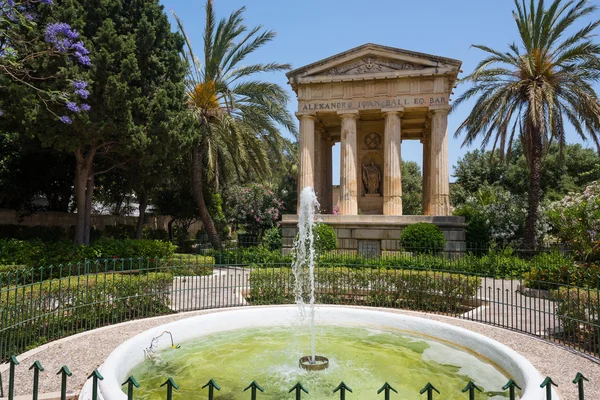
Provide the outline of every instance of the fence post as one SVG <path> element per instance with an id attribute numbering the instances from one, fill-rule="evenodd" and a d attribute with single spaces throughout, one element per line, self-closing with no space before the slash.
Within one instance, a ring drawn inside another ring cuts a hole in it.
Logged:
<path id="1" fill-rule="evenodd" d="M 432 384 L 428 382 L 427 384 L 420 392 L 421 395 L 426 392 L 427 392 L 427 400 L 433 400 L 433 391 L 437 392 L 439 395 L 440 393 Z"/>
<path id="2" fill-rule="evenodd" d="M 516 400 L 515 389 L 516 388 L 520 390 L 522 389 L 511 379 L 507 382 L 507 384 L 501 389 L 505 390 L 509 389 L 509 399 L 512 400 Z"/>
<path id="3" fill-rule="evenodd" d="M 288 392 L 289 393 L 294 392 L 295 390 L 296 400 L 301 400 L 301 394 L 303 390 L 306 394 L 308 394 L 308 390 L 304 388 L 300 382 L 299 382 L 291 388 Z"/>
<path id="4" fill-rule="evenodd" d="M 66 365 L 63 365 L 56 375 L 62 374 L 61 375 L 61 400 L 66 400 L 67 382 L 67 377 L 73 376 L 72 375 L 72 374 Z"/>
<path id="5" fill-rule="evenodd" d="M 137 388 L 141 387 L 132 374 L 122 385 L 128 384 L 128 393 L 127 391 L 128 400 L 133 400 L 133 390 L 134 386 Z"/>
<path id="6" fill-rule="evenodd" d="M 2 374 L 0 372 L 0 398 L 4 397 L 3 388 Z"/>
<path id="7" fill-rule="evenodd" d="M 167 387 L 167 400 L 172 400 L 172 391 L 174 387 L 177 391 L 179 388 L 179 387 L 173 379 L 172 377 L 169 377 L 167 381 L 162 384 L 161 387 L 166 385 Z"/>
<path id="8" fill-rule="evenodd" d="M 89 378 L 87 379 L 92 378 L 93 383 L 93 387 L 92 400 L 97 400 L 98 398 L 98 380 L 102 380 L 104 379 L 97 369 L 96 369 L 87 377 Z"/>
<path id="9" fill-rule="evenodd" d="M 333 393 L 337 393 L 335 392 L 340 391 L 340 400 L 345 400 L 345 394 L 346 390 L 352 393 L 352 389 L 349 387 L 342 381 L 333 391 Z"/>
<path id="10" fill-rule="evenodd" d="M 39 375 L 40 372 L 45 370 L 44 369 L 38 359 L 30 366 L 29 370 L 33 369 L 34 371 L 33 384 L 33 391 L 32 398 L 33 400 L 37 400 L 38 398 Z"/>
<path id="11" fill-rule="evenodd" d="M 589 381 L 588 379 L 584 377 L 582 373 L 578 372 L 574 380 L 573 379 L 573 383 L 578 385 L 578 388 L 579 400 L 584 400 L 584 381 Z"/>
<path id="12" fill-rule="evenodd" d="M 220 386 L 211 378 L 208 382 L 208 383 L 203 386 L 202 385 L 202 389 L 208 387 L 209 392 L 208 396 L 208 400 L 213 400 L 214 398 L 214 389 L 217 389 L 217 391 L 220 391 Z"/>
<path id="13" fill-rule="evenodd" d="M 471 381 L 469 381 L 469 382 L 465 388 L 461 391 L 464 393 L 468 391 L 469 391 L 469 400 L 475 400 L 475 390 L 477 390 L 480 392 L 482 392 L 482 390 L 478 387 Z"/>
<path id="14" fill-rule="evenodd" d="M 384 392 L 384 400 L 390 400 L 390 390 L 396 393 L 398 393 L 388 382 L 384 382 L 386 383 L 378 390 L 377 394 L 380 394 L 383 390 Z"/>
<path id="15" fill-rule="evenodd" d="M 542 388 L 546 388 L 546 400 L 552 400 L 552 386 L 559 386 L 555 383 L 554 383 L 550 377 L 546 377 L 545 379 L 540 386 Z"/>
<path id="16" fill-rule="evenodd" d="M 249 386 L 244 389 L 244 391 L 248 391 L 246 390 L 251 389 L 251 400 L 256 400 L 257 398 L 257 389 L 261 391 L 262 392 L 264 392 L 264 390 L 256 381 L 252 381 L 252 382 Z"/>
<path id="17" fill-rule="evenodd" d="M 11 355 L 10 359 L 9 360 L 10 365 L 9 372 L 9 377 L 8 398 L 9 400 L 13 400 L 14 399 L 15 367 L 16 365 L 20 365 L 15 355 Z"/>

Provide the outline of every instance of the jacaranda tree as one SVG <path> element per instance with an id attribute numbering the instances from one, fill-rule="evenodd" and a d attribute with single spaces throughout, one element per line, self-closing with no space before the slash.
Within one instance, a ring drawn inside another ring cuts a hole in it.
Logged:
<path id="1" fill-rule="evenodd" d="M 491 143 L 494 150 L 499 149 L 501 156 L 508 156 L 514 142 L 521 140 L 529 171 L 528 209 L 524 233 L 524 247 L 533 248 L 536 244 L 535 230 L 540 197 L 542 158 L 549 142 L 556 141 L 562 146 L 566 142 L 565 123 L 569 123 L 582 139 L 592 139 L 600 152 L 600 104 L 593 86 L 600 78 L 600 46 L 593 41 L 593 33 L 600 23 L 596 18 L 585 24 L 583 18 L 594 17 L 598 7 L 585 0 L 555 0 L 548 4 L 542 0 L 514 0 L 516 9 L 513 13 L 521 42 L 511 44 L 506 52 L 479 45 L 473 46 L 489 54 L 477 66 L 471 74 L 462 79 L 462 83 L 473 83 L 471 87 L 455 101 L 454 108 L 472 97 L 476 99 L 473 109 L 454 135 L 465 133 L 464 145 L 469 145 L 479 138 L 483 148 Z"/>
<path id="2" fill-rule="evenodd" d="M 134 163 L 146 153 L 153 151 L 167 155 L 169 145 L 181 131 L 178 127 L 185 109 L 184 64 L 180 58 L 183 42 L 181 35 L 172 32 L 166 15 L 158 0 L 55 0 L 55 5 L 42 10 L 38 18 L 38 24 L 48 26 L 43 33 L 44 40 L 60 50 L 71 49 L 76 60 L 91 64 L 83 69 L 74 63 L 62 66 L 60 71 L 65 74 L 80 73 L 83 78 L 69 82 L 76 95 L 86 103 L 65 104 L 70 113 L 61 118 L 62 124 L 33 111 L 25 120 L 27 133 L 38 138 L 43 145 L 75 154 L 75 200 L 77 208 L 76 242 L 88 244 L 96 175 Z M 78 42 L 85 43 L 91 51 L 88 57 L 81 52 Z M 22 107 L 34 111 L 36 107 Z M 69 27 L 58 22 L 68 22 Z"/>

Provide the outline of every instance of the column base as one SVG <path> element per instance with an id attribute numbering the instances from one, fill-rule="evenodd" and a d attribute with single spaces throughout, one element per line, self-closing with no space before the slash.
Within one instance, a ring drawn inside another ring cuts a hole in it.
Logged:
<path id="1" fill-rule="evenodd" d="M 399 216 L 403 215 L 402 200 L 402 196 L 384 196 L 383 205 L 383 215 L 394 215 Z"/>
<path id="2" fill-rule="evenodd" d="M 451 216 L 451 207 L 449 199 L 449 195 L 443 195 L 438 195 L 432 197 L 429 209 L 429 215 L 438 216 Z"/>

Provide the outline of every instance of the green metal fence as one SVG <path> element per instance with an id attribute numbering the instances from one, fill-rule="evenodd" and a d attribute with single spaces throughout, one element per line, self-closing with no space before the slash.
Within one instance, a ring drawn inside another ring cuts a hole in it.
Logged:
<path id="1" fill-rule="evenodd" d="M 600 278 L 597 267 L 574 262 L 568 254 L 557 252 L 517 253 L 474 251 L 431 254 L 427 251 L 411 251 L 370 257 L 332 252 L 321 256 L 315 270 L 316 302 L 322 304 L 342 304 L 398 308 L 451 315 L 529 334 L 577 350 L 600 362 Z M 11 356 L 50 341 L 88 330 L 125 321 L 192 310 L 253 305 L 290 304 L 294 302 L 294 278 L 290 266 L 292 257 L 273 252 L 248 251 L 236 249 L 191 256 L 183 256 L 166 259 L 122 259 L 96 260 L 78 264 L 15 270 L 0 274 L 0 361 L 9 361 Z"/>
<path id="2" fill-rule="evenodd" d="M 33 400 L 37 400 L 39 393 L 39 374 L 46 372 L 39 361 L 35 361 L 30 368 L 34 377 L 31 391 Z M 15 356 L 11 356 L 9 360 L 10 366 L 9 370 L 8 399 L 13 400 L 15 396 L 15 370 L 20 363 Z M 62 400 L 66 400 L 68 387 L 67 380 L 72 374 L 67 366 L 63 366 L 55 375 L 60 375 L 61 381 L 60 395 Z M 343 381 L 332 391 L 331 399 L 345 400 L 346 396 L 351 397 L 352 388 Z M 310 387 L 306 387 L 299 381 L 288 392 L 291 398 L 301 399 L 303 395 L 310 398 Z M 92 382 L 92 400 L 97 400 L 99 396 L 99 381 L 104 379 L 98 370 L 94 370 L 88 377 Z M 426 394 L 428 400 L 435 398 L 443 399 L 445 394 L 438 391 L 432 383 L 428 382 L 420 391 L 420 395 Z M 579 372 L 571 382 L 576 385 L 579 400 L 585 400 L 585 383 L 588 379 Z M 206 389 L 208 400 L 214 400 L 216 391 L 221 391 L 221 386 L 211 378 L 208 382 L 197 389 Z M 160 386 L 165 386 L 165 396 L 166 400 L 172 400 L 174 391 L 180 390 L 179 386 L 171 376 Z M 255 400 L 259 397 L 259 393 L 267 392 L 259 383 L 253 381 L 242 391 L 246 392 L 250 390 L 248 396 L 251 400 Z M 134 399 L 135 390 L 140 387 L 134 376 L 129 376 L 122 385 L 126 387 L 128 400 Z M 511 400 L 515 400 L 520 389 L 517 382 L 510 379 L 502 388 Z M 482 392 L 471 380 L 464 388 L 457 388 L 457 393 L 462 392 L 467 399 L 474 400 L 477 391 Z M 392 399 L 394 393 L 399 393 L 386 381 L 382 386 L 373 396 L 380 395 L 386 400 Z M 557 386 L 549 376 L 540 383 L 540 387 L 546 389 L 545 400 L 552 400 L 553 396 L 552 388 Z M 2 389 L 2 380 L 0 374 L 0 397 L 4 397 Z"/>

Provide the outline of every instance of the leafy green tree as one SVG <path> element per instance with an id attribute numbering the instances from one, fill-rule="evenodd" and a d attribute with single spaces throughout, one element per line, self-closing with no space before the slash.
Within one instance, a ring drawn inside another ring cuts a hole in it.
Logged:
<path id="1" fill-rule="evenodd" d="M 546 9 L 546 3 L 542 0 L 528 3 L 524 0 L 514 0 L 516 11 L 513 12 L 521 40 L 521 44 L 512 43 L 507 51 L 500 51 L 481 45 L 473 46 L 489 54 L 463 81 L 474 84 L 455 101 L 454 108 L 470 98 L 477 98 L 470 114 L 460 126 L 455 135 L 465 132 L 464 144 L 468 145 L 481 138 L 482 148 L 491 142 L 494 150 L 498 149 L 503 157 L 518 140 L 522 143 L 529 173 L 528 208 L 524 234 L 524 246 L 532 249 L 536 243 L 535 229 L 541 193 L 542 160 L 546 143 L 553 139 L 562 146 L 566 142 L 564 124 L 568 120 L 581 138 L 591 137 L 600 150 L 600 105 L 593 86 L 600 78 L 600 46 L 592 41 L 593 32 L 600 24 L 599 19 L 578 27 L 582 19 L 595 13 L 598 7 L 585 0 L 553 0 Z"/>
<path id="2" fill-rule="evenodd" d="M 403 215 L 422 215 L 422 177 L 419 165 L 413 161 L 402 161 L 402 187 L 403 195 L 402 199 L 403 205 Z"/>
<path id="3" fill-rule="evenodd" d="M 267 154 L 268 148 L 281 150 L 282 142 L 278 124 L 295 133 L 295 126 L 285 104 L 289 99 L 285 90 L 278 85 L 253 79 L 253 75 L 263 72 L 283 71 L 289 69 L 291 65 L 272 62 L 242 65 L 246 57 L 273 39 L 276 34 L 272 31 L 262 31 L 260 26 L 250 29 L 243 22 L 243 8 L 235 11 L 227 18 L 217 21 L 213 8 L 212 0 L 207 0 L 202 63 L 195 57 L 190 42 L 186 39 L 187 50 L 184 55 L 189 66 L 188 83 L 189 104 L 197 119 L 199 127 L 192 154 L 193 178 L 193 191 L 201 218 L 212 245 L 220 248 L 220 240 L 207 206 L 203 189 L 208 181 L 218 187 L 218 181 L 220 160 L 226 157 L 239 176 L 245 171 L 250 171 L 266 178 L 270 172 Z M 176 17 L 181 31 L 185 37 L 185 32 L 180 20 Z"/>
<path id="4" fill-rule="evenodd" d="M 72 82 L 91 107 L 89 112 L 78 112 L 59 126 L 41 115 L 31 114 L 27 120 L 33 122 L 26 127 L 27 133 L 39 138 L 43 145 L 74 154 L 75 158 L 75 200 L 77 207 L 76 243 L 89 243 L 90 222 L 95 184 L 95 180 L 98 175 L 128 164 L 136 154 L 154 141 L 159 142 L 178 134 L 177 125 L 184 111 L 183 102 L 185 91 L 183 80 L 185 69 L 180 57 L 183 41 L 180 35 L 171 32 L 169 22 L 158 0 L 138 0 L 134 1 L 118 0 L 65 0 L 60 7 L 53 7 L 40 17 L 42 21 L 68 21 L 80 34 L 78 39 L 92 47 L 91 66 L 85 73 L 86 83 Z M 65 70 L 80 67 L 68 65 Z"/>

